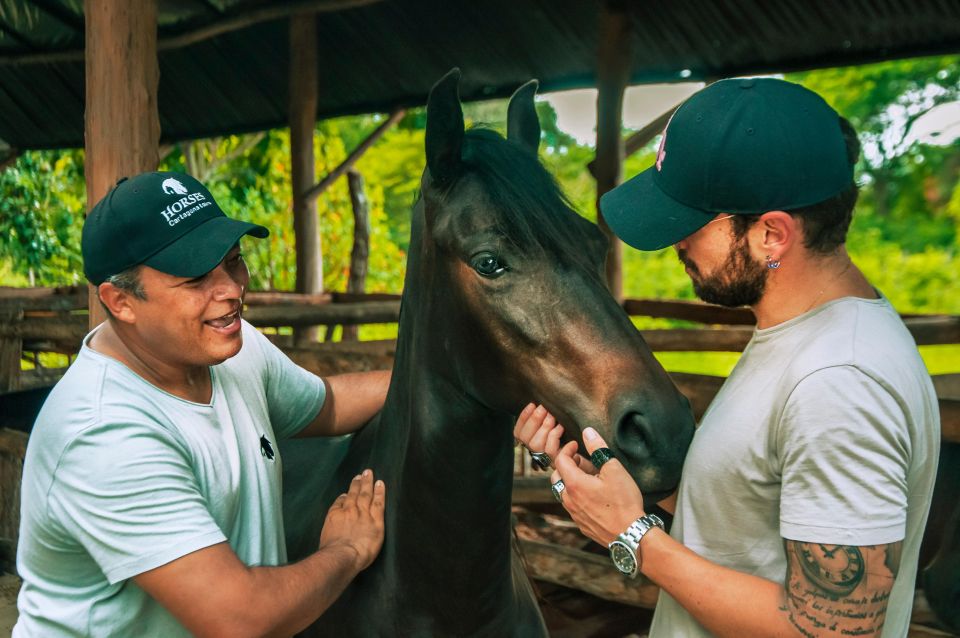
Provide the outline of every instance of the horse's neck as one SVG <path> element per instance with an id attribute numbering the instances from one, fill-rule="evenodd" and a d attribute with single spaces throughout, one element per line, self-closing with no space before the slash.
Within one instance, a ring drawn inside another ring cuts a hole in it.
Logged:
<path id="1" fill-rule="evenodd" d="M 489 592 L 489 582 L 510 580 L 510 515 L 513 457 L 509 417 L 493 413 L 419 366 L 394 371 L 394 384 L 379 423 L 382 435 L 391 440 L 394 458 L 403 455 L 393 479 L 393 513 L 388 513 L 386 535 L 393 538 L 399 568 L 405 571 L 415 571 L 419 576 L 472 587 L 471 581 Z M 398 367 L 403 366 L 403 353 L 398 352 Z"/>

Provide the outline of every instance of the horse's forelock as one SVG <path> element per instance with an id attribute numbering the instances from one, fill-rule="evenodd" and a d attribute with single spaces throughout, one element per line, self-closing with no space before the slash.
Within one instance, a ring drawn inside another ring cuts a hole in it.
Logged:
<path id="1" fill-rule="evenodd" d="M 585 242 L 594 239 L 587 235 L 587 225 L 578 221 L 572 205 L 549 173 L 530 149 L 520 144 L 507 140 L 495 131 L 475 126 L 466 132 L 463 149 L 463 175 L 475 175 L 481 182 L 498 219 L 498 224 L 506 237 L 522 250 L 540 250 L 563 257 L 574 256 L 582 250 Z"/>

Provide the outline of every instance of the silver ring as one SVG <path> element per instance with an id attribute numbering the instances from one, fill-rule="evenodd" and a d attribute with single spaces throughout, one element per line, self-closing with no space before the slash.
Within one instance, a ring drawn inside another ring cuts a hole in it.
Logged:
<path id="1" fill-rule="evenodd" d="M 552 460 L 550 456 L 544 452 L 537 452 L 529 451 L 533 467 L 542 470 L 546 470 L 550 468 Z"/>
<path id="2" fill-rule="evenodd" d="M 562 503 L 562 494 L 565 489 L 565 485 L 562 478 L 555 483 L 551 484 L 551 491 L 553 492 L 554 496 L 558 502 Z"/>

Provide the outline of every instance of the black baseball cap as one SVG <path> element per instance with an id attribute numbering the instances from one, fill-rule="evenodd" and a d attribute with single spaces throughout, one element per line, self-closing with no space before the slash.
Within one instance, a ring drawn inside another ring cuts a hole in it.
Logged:
<path id="1" fill-rule="evenodd" d="M 700 229 L 719 213 L 752 215 L 774 210 L 789 210 L 822 202 L 853 186 L 853 167 L 849 161 L 838 114 L 817 94 L 797 84 L 771 78 L 721 79 L 693 95 L 676 110 L 665 128 L 655 165 L 603 195 L 599 204 L 604 218 L 614 233 L 631 246 L 643 250 L 656 250 L 676 243 Z"/>
<path id="2" fill-rule="evenodd" d="M 265 227 L 227 217 L 204 186 L 190 175 L 173 172 L 149 172 L 119 180 L 116 186 L 90 210 L 83 227 L 81 243 L 85 274 L 92 285 L 99 285 L 107 278 L 135 266 L 143 264 L 168 274 L 180 277 L 198 277 L 214 269 L 243 235 L 266 238 L 270 233 Z"/>

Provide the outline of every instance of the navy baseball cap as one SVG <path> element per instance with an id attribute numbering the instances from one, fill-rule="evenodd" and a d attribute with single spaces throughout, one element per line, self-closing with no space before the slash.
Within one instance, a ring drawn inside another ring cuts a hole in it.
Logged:
<path id="1" fill-rule="evenodd" d="M 719 213 L 753 215 L 773 210 L 790 210 L 822 202 L 853 186 L 853 167 L 849 161 L 838 114 L 817 94 L 797 84 L 771 78 L 723 79 L 694 94 L 677 109 L 665 128 L 655 165 L 601 196 L 600 206 L 604 219 L 616 235 L 631 246 L 643 250 L 654 250 L 675 244 L 704 226 Z"/>
<path id="2" fill-rule="evenodd" d="M 83 227 L 81 244 L 85 275 L 93 285 L 98 285 L 109 277 L 135 266 L 143 264 L 165 273 L 180 277 L 198 277 L 214 269 L 243 235 L 266 238 L 270 233 L 265 227 L 227 217 L 217 204 L 207 188 L 191 176 L 173 172 L 150 172 L 119 180 L 117 184 L 88 214 Z"/>

